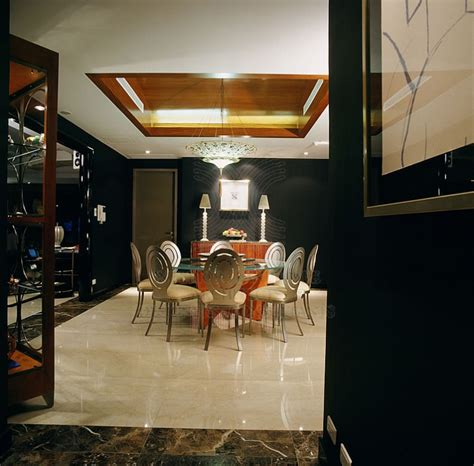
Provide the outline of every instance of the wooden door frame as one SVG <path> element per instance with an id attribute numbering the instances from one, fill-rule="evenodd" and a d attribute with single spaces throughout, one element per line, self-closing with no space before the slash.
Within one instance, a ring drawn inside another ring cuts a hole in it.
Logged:
<path id="1" fill-rule="evenodd" d="M 177 216 L 178 194 L 178 169 L 174 168 L 167 169 L 143 168 L 133 168 L 133 189 L 132 212 L 132 241 L 135 242 L 136 234 L 135 230 L 136 210 L 136 172 L 171 172 L 173 175 L 173 241 L 177 243 L 178 234 L 177 229 Z"/>

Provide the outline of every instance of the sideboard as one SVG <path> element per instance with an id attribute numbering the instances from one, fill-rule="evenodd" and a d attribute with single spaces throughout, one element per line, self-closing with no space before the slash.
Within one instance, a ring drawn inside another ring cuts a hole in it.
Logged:
<path id="1" fill-rule="evenodd" d="M 245 254 L 247 258 L 248 257 L 259 259 L 265 259 L 265 253 L 272 243 L 270 242 L 242 241 L 230 241 L 232 247 L 236 252 Z M 213 245 L 216 241 L 192 241 L 191 246 L 191 257 L 198 257 L 199 253 L 208 253 Z"/>

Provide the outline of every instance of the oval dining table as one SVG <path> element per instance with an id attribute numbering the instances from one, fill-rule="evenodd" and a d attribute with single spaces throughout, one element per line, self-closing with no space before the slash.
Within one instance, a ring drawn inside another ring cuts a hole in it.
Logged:
<path id="1" fill-rule="evenodd" d="M 283 269 L 284 262 L 274 261 L 269 263 L 262 259 L 243 258 L 245 278 L 241 290 L 248 295 L 252 291 L 257 288 L 268 285 L 268 276 L 270 272 L 277 274 Z M 175 271 L 182 272 L 191 272 L 195 275 L 197 288 L 202 291 L 207 291 L 203 273 L 206 261 L 206 257 L 201 258 L 183 258 Z M 262 319 L 262 302 L 254 302 L 252 319 L 258 321 Z M 245 316 L 250 317 L 250 300 L 246 300 Z"/>

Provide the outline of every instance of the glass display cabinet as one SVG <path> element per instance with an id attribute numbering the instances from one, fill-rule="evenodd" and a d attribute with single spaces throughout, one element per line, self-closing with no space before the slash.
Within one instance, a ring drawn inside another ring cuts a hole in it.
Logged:
<path id="1" fill-rule="evenodd" d="M 8 148 L 8 192 L 7 196 L 8 224 L 7 235 L 8 299 L 8 381 L 9 405 L 40 396 L 44 398 L 47 406 L 52 406 L 54 398 L 54 236 L 56 198 L 57 91 L 58 87 L 58 54 L 12 35 L 10 41 L 10 65 L 9 88 L 10 102 Z"/>

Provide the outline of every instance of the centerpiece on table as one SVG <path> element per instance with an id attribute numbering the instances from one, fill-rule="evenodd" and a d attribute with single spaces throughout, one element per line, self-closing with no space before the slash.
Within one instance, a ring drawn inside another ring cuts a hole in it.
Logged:
<path id="1" fill-rule="evenodd" d="M 230 228 L 225 230 L 222 234 L 224 237 L 230 240 L 240 240 L 244 241 L 247 237 L 247 233 L 244 230 L 240 229 L 241 230 L 234 228 Z"/>

